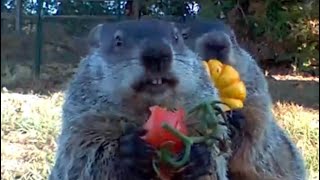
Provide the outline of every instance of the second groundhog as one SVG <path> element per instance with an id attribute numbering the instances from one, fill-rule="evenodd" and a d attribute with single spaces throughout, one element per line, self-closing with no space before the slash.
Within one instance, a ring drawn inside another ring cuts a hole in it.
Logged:
<path id="1" fill-rule="evenodd" d="M 250 54 L 238 45 L 235 35 L 230 27 L 220 21 L 212 21 L 212 22 L 196 20 L 185 24 L 181 24 L 180 28 L 187 44 L 194 51 L 198 53 L 203 60 L 218 59 L 224 63 L 233 66 L 240 74 L 240 76 L 246 85 L 247 93 L 247 97 L 244 103 L 244 108 L 240 111 L 244 117 L 240 136 L 233 142 L 235 146 L 234 151 L 229 163 L 229 169 L 230 179 L 261 180 L 305 180 L 306 176 L 305 165 L 300 153 L 288 136 L 276 123 L 272 110 L 272 102 L 268 88 L 268 84 L 262 71 Z"/>
<path id="2" fill-rule="evenodd" d="M 139 137 L 146 132 L 134 126 L 142 127 L 150 114 L 149 107 L 155 105 L 187 108 L 208 99 L 219 99 L 217 91 L 212 85 L 199 59 L 185 44 L 177 29 L 170 23 L 157 20 L 132 20 L 113 23 L 107 23 L 96 26 L 91 32 L 89 40 L 91 48 L 88 55 L 81 61 L 78 70 L 67 91 L 63 108 L 63 122 L 56 155 L 56 160 L 50 176 L 50 180 L 118 180 L 133 179 L 150 180 L 156 177 L 152 167 L 152 158 L 155 152 L 151 146 Z M 226 162 L 224 156 L 212 157 L 212 148 L 204 144 L 196 144 L 192 147 L 190 161 L 187 167 L 178 174 L 174 179 L 196 179 L 205 177 L 212 180 L 218 179 L 222 180 L 226 179 Z M 222 128 L 221 135 L 227 137 L 227 130 Z M 121 121 L 128 126 L 123 130 Z"/>

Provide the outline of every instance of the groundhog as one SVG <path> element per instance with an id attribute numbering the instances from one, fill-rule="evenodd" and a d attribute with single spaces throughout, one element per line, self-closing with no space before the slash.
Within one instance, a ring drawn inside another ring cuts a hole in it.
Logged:
<path id="1" fill-rule="evenodd" d="M 59 138 L 55 164 L 50 175 L 50 180 L 93 180 L 155 179 L 156 175 L 152 167 L 152 158 L 156 151 L 140 137 L 147 132 L 141 128 L 150 114 L 149 107 L 155 105 L 177 108 L 182 107 L 187 109 L 196 104 L 209 99 L 219 99 L 217 90 L 212 84 L 197 55 L 186 46 L 181 35 L 176 27 L 171 23 L 153 19 L 131 20 L 114 23 L 106 23 L 97 25 L 89 34 L 90 50 L 88 54 L 80 63 L 77 71 L 66 92 L 62 118 L 62 128 Z M 227 163 L 224 156 L 213 157 L 212 148 L 203 143 L 192 145 L 190 160 L 186 167 L 172 179 L 226 179 Z M 226 128 L 222 128 L 221 135 L 227 137 L 229 132 Z"/>
<path id="2" fill-rule="evenodd" d="M 237 43 L 236 37 L 231 27 L 218 20 L 212 22 L 200 20 L 196 20 L 185 24 L 180 24 L 179 27 L 188 46 L 200 56 L 202 60 L 218 59 L 224 63 L 233 66 L 240 74 L 241 79 L 245 82 L 247 94 L 243 109 L 239 110 L 243 118 L 239 125 L 241 135 L 237 138 L 232 140 L 233 146 L 233 153 L 229 161 L 229 179 L 264 180 L 302 180 L 306 179 L 306 174 L 304 162 L 300 153 L 297 149 L 295 145 L 281 127 L 277 125 L 275 118 L 272 112 L 272 102 L 266 79 L 262 71 L 252 56 Z"/>

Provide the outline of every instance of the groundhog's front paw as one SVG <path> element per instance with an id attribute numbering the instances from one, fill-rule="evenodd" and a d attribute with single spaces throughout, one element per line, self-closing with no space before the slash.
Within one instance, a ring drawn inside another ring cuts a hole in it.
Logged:
<path id="1" fill-rule="evenodd" d="M 234 110 L 230 111 L 226 111 L 227 118 L 230 124 L 234 126 L 236 129 L 241 130 L 244 128 L 245 124 L 245 118 L 243 114 L 240 110 Z"/>
<path id="2" fill-rule="evenodd" d="M 154 171 L 152 167 L 152 158 L 153 158 L 155 154 L 155 150 L 141 138 L 146 132 L 145 130 L 131 130 L 131 132 L 127 132 L 124 136 L 120 138 L 119 145 L 119 150 L 120 158 L 122 165 L 126 166 L 129 171 L 130 171 L 137 176 L 141 177 L 141 179 L 152 179 L 150 178 L 154 176 Z"/>
<path id="3" fill-rule="evenodd" d="M 233 111 L 228 111 L 226 112 L 227 120 L 229 123 L 233 128 L 231 128 L 231 132 L 230 137 L 232 139 L 237 139 L 242 133 L 243 129 L 245 126 L 245 122 L 246 122 L 245 118 L 243 114 L 240 110 L 231 110 Z M 234 143 L 233 145 L 235 145 Z"/>
<path id="4" fill-rule="evenodd" d="M 190 160 L 186 167 L 184 167 L 182 171 L 175 175 L 176 176 L 172 179 L 194 180 L 206 175 L 211 175 L 212 173 L 211 164 L 212 166 L 211 159 L 211 155 L 209 147 L 206 144 L 202 143 L 198 143 L 200 144 L 196 144 L 192 145 L 191 149 Z"/>

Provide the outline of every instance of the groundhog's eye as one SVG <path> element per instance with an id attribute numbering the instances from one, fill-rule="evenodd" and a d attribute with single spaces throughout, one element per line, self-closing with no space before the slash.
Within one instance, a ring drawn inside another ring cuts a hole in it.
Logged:
<path id="1" fill-rule="evenodd" d="M 175 35 L 174 38 L 177 42 L 179 39 L 178 35 Z"/>
<path id="2" fill-rule="evenodd" d="M 186 28 L 182 30 L 181 29 L 181 34 L 183 39 L 185 40 L 189 38 L 190 30 L 190 28 Z"/>
<path id="3" fill-rule="evenodd" d="M 176 32 L 173 37 L 175 42 L 178 42 L 179 40 L 179 36 Z"/>
<path id="4" fill-rule="evenodd" d="M 187 39 L 188 38 L 188 34 L 186 33 L 182 33 L 182 35 L 183 39 Z"/>

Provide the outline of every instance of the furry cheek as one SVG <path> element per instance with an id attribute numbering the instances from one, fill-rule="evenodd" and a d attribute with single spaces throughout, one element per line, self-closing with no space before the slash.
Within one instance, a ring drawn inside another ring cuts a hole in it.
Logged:
<path id="1" fill-rule="evenodd" d="M 184 63 L 176 60 L 174 60 L 172 66 L 172 73 L 175 75 L 179 82 L 176 88 L 179 92 L 177 93 L 187 94 L 193 92 L 195 92 L 197 89 L 197 80 L 196 73 L 193 72 L 193 67 L 190 67 L 193 65 L 188 62 Z"/>

